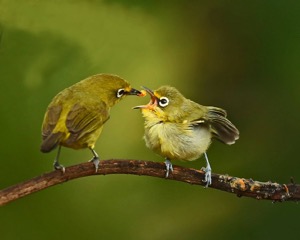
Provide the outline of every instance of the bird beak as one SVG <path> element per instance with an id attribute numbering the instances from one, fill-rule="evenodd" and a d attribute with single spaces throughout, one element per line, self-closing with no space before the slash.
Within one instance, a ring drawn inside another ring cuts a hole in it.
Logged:
<path id="1" fill-rule="evenodd" d="M 127 92 L 125 93 L 128 95 L 130 95 L 143 96 L 142 92 L 139 91 L 139 90 L 132 88 Z"/>
<path id="2" fill-rule="evenodd" d="M 147 105 L 141 105 L 133 107 L 133 109 L 146 109 L 153 110 L 157 105 L 157 98 L 154 94 L 154 92 L 150 89 L 144 86 L 141 87 L 150 95 L 151 98 L 150 101 Z"/>

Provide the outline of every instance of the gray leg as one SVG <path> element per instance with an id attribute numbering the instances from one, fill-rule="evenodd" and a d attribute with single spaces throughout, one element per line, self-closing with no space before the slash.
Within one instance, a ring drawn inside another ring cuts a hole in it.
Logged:
<path id="1" fill-rule="evenodd" d="M 206 168 L 204 168 L 205 173 L 205 177 L 204 182 L 206 182 L 207 183 L 205 187 L 209 187 L 207 186 L 211 185 L 212 181 L 211 176 L 211 170 L 212 170 L 210 165 L 209 162 L 208 157 L 206 153 L 204 153 L 204 155 L 206 162 Z"/>
<path id="2" fill-rule="evenodd" d="M 99 166 L 100 160 L 99 162 L 99 157 L 95 150 L 91 148 L 89 149 L 93 152 L 91 153 L 95 156 L 88 162 L 93 162 L 93 165 L 94 163 L 96 173 L 97 173 Z"/>
<path id="3" fill-rule="evenodd" d="M 61 170 L 64 174 L 65 172 L 65 167 L 62 165 L 60 165 L 58 160 L 59 160 L 60 153 L 61 149 L 61 147 L 59 144 L 58 151 L 56 157 L 54 161 L 54 164 L 53 165 L 55 170 Z"/>
<path id="4" fill-rule="evenodd" d="M 170 169 L 172 173 L 173 171 L 173 167 L 171 161 L 168 159 L 165 160 L 166 169 L 166 173 L 165 177 L 168 178 L 169 174 Z"/>

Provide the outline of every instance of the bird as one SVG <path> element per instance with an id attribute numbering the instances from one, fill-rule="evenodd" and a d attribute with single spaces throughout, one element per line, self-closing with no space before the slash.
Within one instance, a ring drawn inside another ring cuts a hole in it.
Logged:
<path id="1" fill-rule="evenodd" d="M 113 106 L 127 95 L 132 95 L 143 96 L 141 92 L 131 87 L 127 81 L 116 75 L 108 74 L 96 74 L 74 84 L 58 93 L 51 101 L 45 113 L 42 125 L 42 142 L 40 148 L 41 152 L 47 153 L 58 147 L 57 154 L 53 165 L 55 170 L 61 170 L 65 172 L 64 166 L 59 164 L 59 158 L 62 146 L 67 148 L 78 149 L 89 148 L 94 157 L 89 161 L 94 163 L 96 172 L 98 171 L 99 163 L 99 157 L 94 148 L 97 140 L 102 132 L 103 126 L 110 117 L 110 110 Z"/>
<path id="2" fill-rule="evenodd" d="M 150 96 L 150 102 L 146 105 L 135 106 L 134 109 L 140 109 L 145 120 L 144 127 L 145 128 L 144 139 L 148 148 L 165 158 L 166 173 L 165 177 L 168 178 L 170 171 L 173 172 L 172 160 L 194 161 L 204 155 L 206 162 L 206 167 L 202 168 L 205 172 L 205 176 L 204 181 L 207 187 L 212 184 L 211 173 L 212 170 L 206 153 L 213 139 L 214 138 L 228 145 L 234 144 L 239 137 L 239 131 L 227 118 L 227 114 L 225 110 L 221 108 L 210 106 L 204 106 L 184 97 L 175 87 L 166 85 L 160 87 L 154 91 L 146 87 L 143 87 Z"/>

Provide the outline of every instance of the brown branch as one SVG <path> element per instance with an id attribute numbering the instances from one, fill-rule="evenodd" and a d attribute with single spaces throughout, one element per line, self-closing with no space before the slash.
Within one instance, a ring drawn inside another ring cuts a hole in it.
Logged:
<path id="1" fill-rule="evenodd" d="M 72 180 L 77 178 L 94 175 L 119 174 L 125 174 L 142 175 L 163 178 L 165 178 L 165 167 L 164 163 L 160 163 L 148 161 L 132 160 L 101 160 L 98 172 L 95 173 L 94 164 L 87 162 L 72 166 L 66 168 L 66 172 L 64 174 L 60 171 L 53 171 L 31 179 L 13 186 L 7 188 L 0 191 L 0 206 L 1 206 L 25 196 L 57 184 Z M 235 194 L 240 197 L 242 196 L 273 201 L 300 201 L 300 185 L 292 183 L 286 184 L 281 184 L 269 182 L 262 182 L 241 178 L 218 174 L 212 174 L 212 183 L 209 187 Z M 169 176 L 168 180 L 173 180 L 200 185 L 206 185 L 203 181 L 204 177 L 204 172 L 201 170 L 190 169 L 177 166 L 174 166 L 174 170 Z"/>

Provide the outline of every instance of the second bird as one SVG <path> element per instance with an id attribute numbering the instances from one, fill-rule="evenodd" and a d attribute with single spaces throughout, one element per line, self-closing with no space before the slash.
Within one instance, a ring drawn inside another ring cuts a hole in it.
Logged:
<path id="1" fill-rule="evenodd" d="M 194 102 L 184 97 L 176 88 L 168 86 L 163 86 L 153 92 L 153 91 L 145 87 L 143 88 L 152 96 L 150 101 L 147 105 L 137 106 L 133 108 L 137 109 L 141 109 L 145 120 L 145 133 L 144 137 L 147 147 L 165 158 L 166 172 L 166 177 L 168 177 L 170 171 L 173 171 L 171 160 L 179 160 L 190 161 L 198 159 L 203 153 L 206 159 L 205 178 L 206 186 L 211 185 L 211 169 L 206 152 L 211 143 L 211 139 L 215 138 L 228 145 L 233 144 L 239 137 L 239 131 L 226 117 L 226 111 L 220 108 L 209 106 L 204 106 Z"/>
<path id="2" fill-rule="evenodd" d="M 101 133 L 104 123 L 110 118 L 110 108 L 127 95 L 135 95 L 142 96 L 141 92 L 131 87 L 127 81 L 117 76 L 108 74 L 99 74 L 87 78 L 65 89 L 56 95 L 49 105 L 45 114 L 42 129 L 42 143 L 40 148 L 42 152 L 49 152 L 58 147 L 58 151 L 54 163 L 54 169 L 60 169 L 64 172 L 64 167 L 58 163 L 61 146 L 76 149 L 89 148 L 93 155 L 92 161 L 94 164 L 97 172 L 99 161 L 98 155 L 94 149 L 95 144 Z"/>

